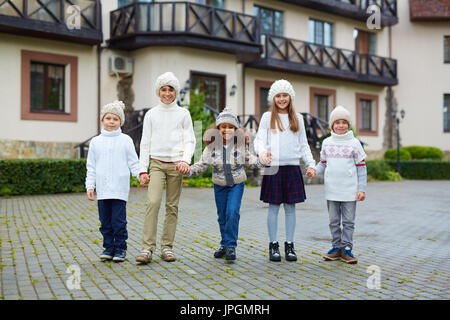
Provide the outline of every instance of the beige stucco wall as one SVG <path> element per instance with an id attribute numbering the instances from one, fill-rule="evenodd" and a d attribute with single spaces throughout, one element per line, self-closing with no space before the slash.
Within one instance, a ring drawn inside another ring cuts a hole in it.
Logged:
<path id="1" fill-rule="evenodd" d="M 2 99 L 1 107 L 3 121 L 0 127 L 0 139 L 10 140 L 66 142 L 81 142 L 96 133 L 97 97 L 96 58 L 95 47 L 50 40 L 12 35 L 0 33 L 0 45 L 1 49 L 0 70 L 2 70 L 2 77 L 0 77 L 0 95 Z M 67 55 L 78 56 L 78 118 L 77 122 L 29 120 L 21 120 L 21 50 L 28 50 Z"/>
<path id="2" fill-rule="evenodd" d="M 409 17 L 409 4 L 405 1 L 397 1 L 400 23 L 392 28 L 393 38 L 393 55 L 398 61 L 398 69 L 399 85 L 393 88 L 398 101 L 399 109 L 405 109 L 407 115 L 399 127 L 403 145 L 418 145 L 435 146 L 445 150 L 450 150 L 450 133 L 443 133 L 443 97 L 444 93 L 450 94 L 450 64 L 443 64 L 443 41 L 444 35 L 450 35 L 450 22 L 410 22 Z"/>

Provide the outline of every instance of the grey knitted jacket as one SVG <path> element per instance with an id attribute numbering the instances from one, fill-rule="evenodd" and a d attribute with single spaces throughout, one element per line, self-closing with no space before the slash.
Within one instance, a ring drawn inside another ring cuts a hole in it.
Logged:
<path id="1" fill-rule="evenodd" d="M 213 183 L 222 186 L 230 186 L 241 183 L 247 180 L 247 177 L 245 171 L 244 166 L 251 168 L 262 167 L 258 159 L 258 157 L 250 152 L 247 147 L 232 147 L 230 153 L 227 148 L 209 147 L 212 145 L 205 147 L 200 160 L 191 166 L 189 176 L 195 176 L 205 171 L 210 164 L 213 168 L 212 179 Z M 226 174 L 228 169 L 231 174 L 232 182 L 227 183 Z M 225 154 L 227 160 L 225 163 L 230 166 L 224 166 L 224 154 L 223 150 L 227 150 Z"/>

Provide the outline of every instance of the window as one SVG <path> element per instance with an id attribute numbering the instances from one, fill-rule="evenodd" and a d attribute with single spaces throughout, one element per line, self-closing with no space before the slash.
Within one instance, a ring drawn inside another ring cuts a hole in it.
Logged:
<path id="1" fill-rule="evenodd" d="M 220 112 L 224 109 L 226 101 L 225 100 L 225 75 L 220 75 L 198 72 L 191 72 L 191 79 L 192 89 L 197 90 L 197 89 L 205 94 L 205 104 L 216 110 Z"/>
<path id="2" fill-rule="evenodd" d="M 331 46 L 333 45 L 333 27 L 331 23 L 313 19 L 309 19 L 309 42 L 320 45 Z"/>
<path id="3" fill-rule="evenodd" d="M 355 49 L 355 51 L 361 54 L 370 54 L 375 55 L 376 53 L 376 35 L 375 33 L 367 32 L 356 29 L 354 29 Z"/>
<path id="4" fill-rule="evenodd" d="M 272 82 L 268 81 L 265 81 L 255 80 L 255 115 L 258 120 L 260 120 L 263 114 L 268 111 L 271 105 L 271 104 L 268 100 L 268 95 Z"/>
<path id="5" fill-rule="evenodd" d="M 70 56 L 41 52 L 22 50 L 21 55 L 22 60 L 21 65 L 21 120 L 39 120 L 66 121 L 77 122 L 77 100 L 78 96 L 77 89 L 78 78 L 77 73 L 78 58 L 75 56 Z"/>
<path id="6" fill-rule="evenodd" d="M 195 0 L 196 3 L 198 3 L 215 7 L 221 9 L 225 9 L 225 0 Z"/>
<path id="7" fill-rule="evenodd" d="M 324 121 L 328 122 L 330 113 L 332 109 L 336 106 L 336 90 L 332 89 L 320 88 L 316 88 L 310 87 L 310 113 L 315 116 Z"/>
<path id="8" fill-rule="evenodd" d="M 254 15 L 260 19 L 261 23 L 261 33 L 266 34 L 278 36 L 283 36 L 283 12 L 258 6 L 254 6 Z"/>
<path id="9" fill-rule="evenodd" d="M 444 104 L 443 108 L 444 124 L 444 131 L 446 132 L 450 132 L 450 109 L 449 111 L 450 105 L 450 94 L 444 94 Z"/>
<path id="10" fill-rule="evenodd" d="M 47 111 L 64 113 L 65 111 L 64 91 L 65 87 L 65 66 L 45 63 L 35 62 L 32 61 L 30 68 L 30 108 L 31 112 L 42 112 Z"/>
<path id="11" fill-rule="evenodd" d="M 444 39 L 444 63 L 450 63 L 450 36 L 445 36 Z"/>
<path id="12" fill-rule="evenodd" d="M 357 133 L 361 135 L 371 135 L 375 136 L 378 135 L 378 96 L 373 95 L 361 94 L 356 93 L 356 117 Z"/>

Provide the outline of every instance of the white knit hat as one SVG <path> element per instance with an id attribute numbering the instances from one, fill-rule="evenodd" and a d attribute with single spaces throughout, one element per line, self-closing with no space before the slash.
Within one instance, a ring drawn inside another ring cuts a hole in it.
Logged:
<path id="1" fill-rule="evenodd" d="M 336 106 L 332 111 L 330 114 L 329 125 L 331 130 L 333 130 L 333 123 L 338 120 L 341 119 L 346 120 L 349 124 L 350 127 L 351 125 L 351 116 L 349 111 L 342 106 Z"/>
<path id="2" fill-rule="evenodd" d="M 292 102 L 295 98 L 295 92 L 290 82 L 286 80 L 282 79 L 275 81 L 271 86 L 268 95 L 268 101 L 270 105 L 273 103 L 273 100 L 276 95 L 280 93 L 286 93 L 290 95 Z"/>
<path id="3" fill-rule="evenodd" d="M 179 81 L 172 72 L 167 72 L 163 74 L 162 74 L 157 78 L 155 87 L 156 91 L 155 91 L 157 96 L 160 97 L 159 92 L 160 92 L 160 88 L 167 85 L 175 89 L 176 93 L 176 96 L 178 96 L 180 90 L 180 86 Z"/>
<path id="4" fill-rule="evenodd" d="M 116 115 L 120 118 L 121 124 L 120 123 L 121 127 L 124 124 L 125 118 L 124 110 L 125 106 L 123 102 L 121 101 L 115 100 L 114 102 L 110 103 L 107 104 L 102 107 L 100 115 L 100 118 L 102 121 L 106 113 L 110 113 Z"/>
<path id="5" fill-rule="evenodd" d="M 220 125 L 222 123 L 226 123 L 234 125 L 237 129 L 238 128 L 240 127 L 240 123 L 238 118 L 236 114 L 228 107 L 225 107 L 222 112 L 217 116 L 216 121 L 216 126 Z"/>

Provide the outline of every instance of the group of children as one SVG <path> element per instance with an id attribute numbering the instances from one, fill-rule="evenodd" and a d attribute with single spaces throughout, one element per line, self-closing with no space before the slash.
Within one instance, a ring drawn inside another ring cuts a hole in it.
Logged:
<path id="1" fill-rule="evenodd" d="M 126 203 L 128 199 L 130 173 L 139 179 L 142 186 L 148 185 L 148 203 L 143 226 L 142 249 L 136 258 L 136 262 L 145 264 L 151 262 L 156 246 L 158 215 L 165 187 L 166 191 L 165 216 L 161 241 L 161 258 L 165 261 L 176 261 L 173 248 L 178 216 L 178 205 L 182 188 L 182 176 L 196 176 L 212 166 L 212 179 L 221 237 L 220 247 L 214 252 L 214 257 L 232 261 L 236 259 L 236 254 L 241 204 L 246 178 L 245 167 L 264 168 L 260 199 L 269 205 L 267 220 L 269 239 L 269 260 L 281 261 L 277 232 L 279 210 L 282 203 L 285 211 L 286 237 L 284 244 L 285 260 L 296 261 L 297 257 L 294 248 L 294 238 L 296 222 L 295 204 L 305 201 L 306 195 L 299 158 L 306 164 L 306 173 L 311 180 L 319 173 L 324 173 L 325 189 L 332 239 L 332 248 L 322 257 L 326 260 L 341 260 L 347 263 L 358 263 L 352 252 L 356 202 L 365 200 L 367 176 L 364 151 L 351 130 L 351 115 L 345 108 L 338 106 L 330 113 L 331 136 L 323 140 L 319 164 L 315 163 L 308 144 L 302 115 L 294 111 L 295 91 L 287 80 L 278 80 L 273 83 L 269 91 L 270 110 L 262 115 L 254 143 L 255 155 L 249 149 L 250 138 L 237 117 L 229 108 L 225 108 L 217 117 L 214 125 L 207 129 L 203 138 L 205 148 L 199 161 L 190 165 L 196 142 L 190 114 L 188 110 L 177 105 L 176 101 L 180 88 L 178 79 L 170 71 L 158 76 L 156 83 L 156 94 L 159 98 L 159 103 L 145 114 L 138 160 L 131 138 L 120 131 L 125 119 L 123 102 L 118 101 L 105 105 L 101 112 L 102 131 L 100 135 L 92 139 L 88 152 L 86 184 L 88 200 L 94 200 L 96 190 L 104 251 L 99 257 L 103 260 L 124 261 L 126 256 L 126 241 L 128 237 L 126 226 Z"/>

